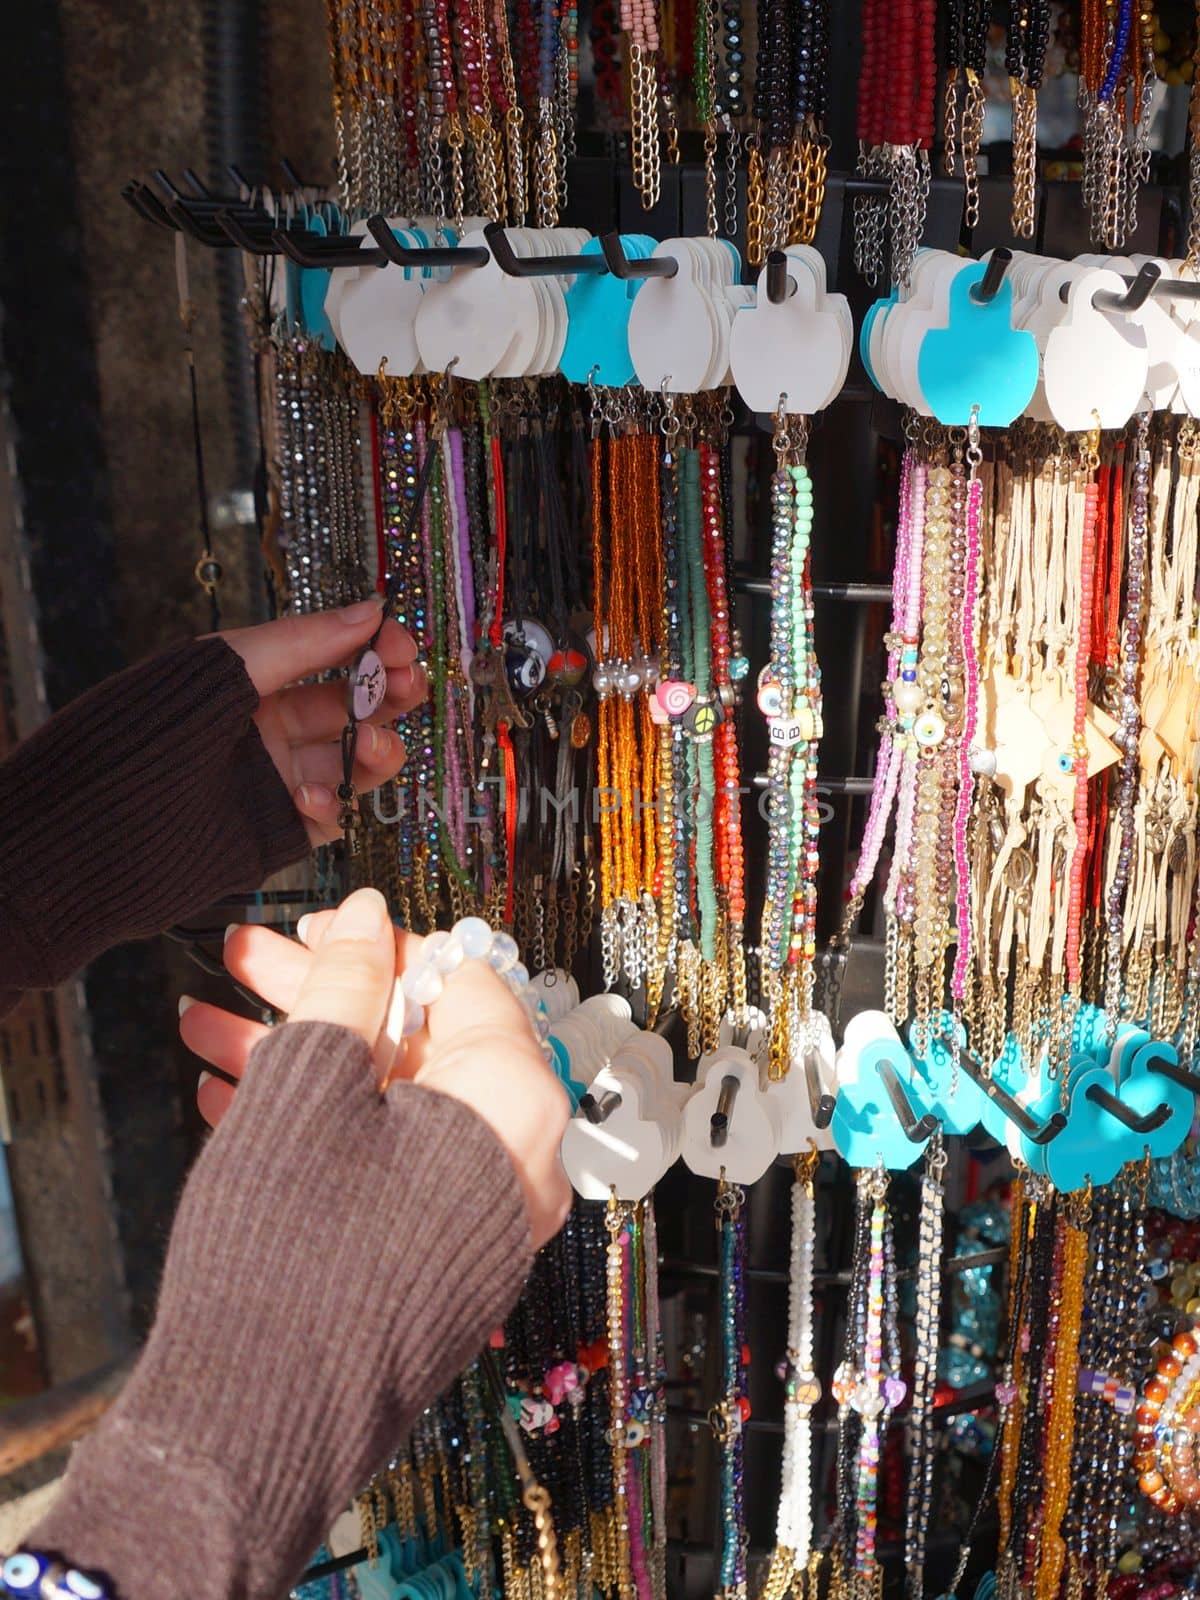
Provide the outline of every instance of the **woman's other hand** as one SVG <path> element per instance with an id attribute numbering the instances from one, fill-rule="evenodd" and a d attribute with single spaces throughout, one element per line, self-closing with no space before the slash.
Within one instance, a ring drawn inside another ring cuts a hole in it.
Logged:
<path id="1" fill-rule="evenodd" d="M 260 698 L 254 720 L 263 742 L 291 795 L 313 845 L 330 842 L 339 835 L 336 789 L 342 780 L 340 736 L 347 721 L 347 687 L 344 678 L 318 683 L 300 681 L 351 664 L 379 626 L 380 600 L 370 599 L 342 609 L 289 616 L 255 627 L 226 631 L 219 636 L 240 656 Z M 388 674 L 385 698 L 369 722 L 360 725 L 352 783 L 361 796 L 397 775 L 406 759 L 403 742 L 388 724 L 420 703 L 428 690 L 412 636 L 391 618 L 384 625 L 374 646 Z"/>
<path id="2" fill-rule="evenodd" d="M 570 1205 L 570 1189 L 559 1162 L 559 1144 L 570 1112 L 566 1094 L 546 1062 L 522 1006 L 489 966 L 467 961 L 446 979 L 441 997 L 427 1010 L 425 1027 L 399 1046 L 389 1032 L 389 1015 L 395 1017 L 394 987 L 405 966 L 420 958 L 421 937 L 390 928 L 392 969 L 382 1003 L 375 991 L 377 961 L 366 968 L 340 932 L 341 920 L 364 894 L 383 904 L 376 891 L 361 890 L 335 911 L 305 917 L 301 943 L 254 924 L 234 927 L 225 941 L 224 962 L 231 974 L 289 1020 L 337 1021 L 354 1028 L 371 1044 L 381 1084 L 408 1081 L 463 1101 L 488 1123 L 509 1154 L 524 1195 L 535 1248 L 559 1231 Z M 265 1025 L 202 1002 L 181 1007 L 180 1035 L 191 1050 L 230 1077 L 241 1079 L 254 1045 L 270 1031 Z M 228 1108 L 236 1091 L 233 1084 L 205 1075 L 197 1091 L 198 1107 L 214 1127 Z"/>

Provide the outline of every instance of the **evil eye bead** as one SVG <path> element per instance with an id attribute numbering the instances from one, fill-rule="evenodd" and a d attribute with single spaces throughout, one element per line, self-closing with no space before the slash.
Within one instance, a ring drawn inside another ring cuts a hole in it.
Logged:
<path id="1" fill-rule="evenodd" d="M 20 1552 L 9 1557 L 0 1569 L 0 1581 L 10 1595 L 23 1596 L 39 1596 L 41 1580 L 49 1565 L 45 1559 L 28 1553 Z"/>
<path id="2" fill-rule="evenodd" d="M 1065 751 L 1059 753 L 1056 759 L 1057 766 L 1060 772 L 1067 774 L 1072 773 L 1074 766 L 1074 762 L 1070 753 Z"/>
<path id="3" fill-rule="evenodd" d="M 453 938 L 461 949 L 465 959 L 480 960 L 485 959 L 492 947 L 493 939 L 493 931 L 486 921 L 479 917 L 467 917 L 458 921 L 451 931 Z"/>
<path id="4" fill-rule="evenodd" d="M 402 991 L 419 1006 L 427 1007 L 435 1003 L 441 995 L 443 988 L 443 977 L 431 963 L 422 962 L 406 970 L 401 981 Z"/>
<path id="5" fill-rule="evenodd" d="M 515 940 L 508 934 L 501 932 L 493 936 L 489 952 L 485 958 L 490 966 L 499 973 L 503 974 L 519 963 L 519 948 Z"/>
<path id="6" fill-rule="evenodd" d="M 626 1423 L 624 1431 L 624 1444 L 627 1449 L 637 1448 L 644 1442 L 646 1435 L 646 1428 L 642 1422 L 635 1420 L 631 1420 Z"/>
<path id="7" fill-rule="evenodd" d="M 450 933 L 440 931 L 432 934 L 426 939 L 423 954 L 426 963 L 433 965 L 436 971 L 443 976 L 447 976 L 458 968 L 465 958 L 465 953 L 460 942 Z"/>
<path id="8" fill-rule="evenodd" d="M 61 1587 L 67 1594 L 77 1597 L 77 1600 L 104 1600 L 104 1591 L 102 1587 L 86 1575 L 75 1569 L 68 1569 L 61 1582 Z"/>
<path id="9" fill-rule="evenodd" d="M 782 689 L 778 682 L 768 679 L 760 684 L 757 693 L 756 702 L 760 711 L 769 718 L 779 716 L 782 711 L 783 700 Z"/>
<path id="10" fill-rule="evenodd" d="M 944 720 L 938 712 L 931 710 L 925 712 L 913 722 L 913 735 L 917 743 L 924 748 L 930 748 L 939 745 L 944 739 L 946 730 Z"/>

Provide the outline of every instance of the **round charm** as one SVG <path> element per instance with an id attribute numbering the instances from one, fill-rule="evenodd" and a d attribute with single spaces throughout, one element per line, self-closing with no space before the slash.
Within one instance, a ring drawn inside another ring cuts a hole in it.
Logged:
<path id="1" fill-rule="evenodd" d="M 796 1374 L 791 1397 L 806 1412 L 817 1405 L 821 1397 L 821 1384 L 811 1371 Z"/>
<path id="2" fill-rule="evenodd" d="M 625 1424 L 623 1436 L 623 1444 L 626 1449 L 636 1448 L 642 1444 L 646 1437 L 646 1429 L 642 1421 L 632 1420 Z"/>
<path id="3" fill-rule="evenodd" d="M 668 679 L 658 683 L 654 692 L 655 699 L 660 708 L 670 717 L 683 717 L 697 696 L 693 685 L 677 680 Z"/>
<path id="4" fill-rule="evenodd" d="M 367 720 L 377 711 L 384 701 L 387 685 L 387 675 L 383 662 L 375 650 L 368 648 L 361 654 L 350 675 L 352 717 L 359 721 Z"/>
<path id="5" fill-rule="evenodd" d="M 749 672 L 750 663 L 747 657 L 737 654 L 730 659 L 728 671 L 732 682 L 737 683 L 745 679 Z"/>
<path id="6" fill-rule="evenodd" d="M 683 718 L 683 726 L 686 732 L 698 740 L 710 739 L 724 718 L 719 703 L 710 700 L 697 701 L 688 709 Z"/>
<path id="7" fill-rule="evenodd" d="M 930 709 L 915 719 L 913 726 L 913 735 L 920 746 L 927 748 L 937 746 L 942 742 L 945 736 L 945 724 L 941 714 Z"/>
<path id="8" fill-rule="evenodd" d="M 47 1565 L 40 1557 L 24 1552 L 20 1552 L 9 1557 L 0 1570 L 0 1581 L 10 1595 L 39 1595 L 41 1577 Z"/>
<path id="9" fill-rule="evenodd" d="M 760 679 L 756 699 L 759 710 L 768 718 L 778 716 L 782 709 L 782 687 L 775 679 Z"/>
<path id="10" fill-rule="evenodd" d="M 553 649 L 546 662 L 547 676 L 553 681 L 569 688 L 576 687 L 582 682 L 588 670 L 591 659 L 586 641 L 574 633 L 567 633 L 558 647 Z"/>
<path id="11" fill-rule="evenodd" d="M 995 775 L 998 765 L 997 756 L 994 750 L 975 747 L 970 751 L 969 764 L 972 772 L 980 776 L 990 777 Z"/>
<path id="12" fill-rule="evenodd" d="M 554 643 L 548 630 L 534 619 L 523 619 L 519 624 L 513 620 L 505 621 L 502 631 L 505 643 L 504 662 L 510 688 L 515 696 L 528 696 L 540 688 L 547 675 L 547 664 L 555 653 Z"/>
<path id="13" fill-rule="evenodd" d="M 591 722 L 589 716 L 585 713 L 580 712 L 573 718 L 570 729 L 570 743 L 574 749 L 583 749 L 587 744 L 591 735 Z"/>

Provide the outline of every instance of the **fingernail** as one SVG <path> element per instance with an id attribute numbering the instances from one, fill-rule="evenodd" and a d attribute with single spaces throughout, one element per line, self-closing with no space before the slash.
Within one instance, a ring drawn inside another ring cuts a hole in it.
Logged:
<path id="1" fill-rule="evenodd" d="M 296 925 L 296 934 L 298 939 L 302 942 L 306 942 L 306 935 L 305 931 L 306 927 L 311 921 L 311 914 L 304 914 L 298 921 Z"/>
<path id="2" fill-rule="evenodd" d="M 383 605 L 383 596 L 376 595 L 368 599 L 338 610 L 337 614 L 340 620 L 347 625 L 355 627 L 370 619 L 379 615 Z"/>
<path id="3" fill-rule="evenodd" d="M 188 1009 L 196 1003 L 195 997 L 183 993 L 179 998 L 178 1005 L 178 1014 L 181 1019 Z"/>
<path id="4" fill-rule="evenodd" d="M 240 925 L 235 922 L 228 925 L 225 930 L 223 942 L 227 943 L 232 935 L 236 932 Z"/>
<path id="5" fill-rule="evenodd" d="M 415 678 L 415 670 L 413 665 L 406 665 L 394 669 L 389 675 L 389 690 L 394 689 L 397 694 L 406 695 L 411 691 Z"/>
<path id="6" fill-rule="evenodd" d="M 203 1071 L 198 1075 L 196 1092 L 198 1097 L 200 1091 L 207 1082 L 212 1081 L 212 1074 L 207 1071 Z"/>
<path id="7" fill-rule="evenodd" d="M 300 786 L 296 793 L 297 804 L 302 808 L 317 809 L 330 804 L 333 798 L 332 791 L 321 785 L 304 784 Z"/>
<path id="8" fill-rule="evenodd" d="M 371 888 L 363 888 L 354 893 L 336 910 L 327 938 L 369 941 L 377 939 L 390 924 L 386 901 L 379 891 Z"/>
<path id="9" fill-rule="evenodd" d="M 377 757 L 385 757 L 391 754 L 393 736 L 388 729 L 371 727 L 370 732 L 370 752 Z"/>

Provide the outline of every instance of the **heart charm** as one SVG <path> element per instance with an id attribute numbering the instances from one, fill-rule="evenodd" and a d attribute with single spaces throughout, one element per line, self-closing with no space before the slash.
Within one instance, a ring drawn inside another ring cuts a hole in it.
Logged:
<path id="1" fill-rule="evenodd" d="M 894 1410 L 903 1404 L 908 1391 L 908 1387 L 904 1380 L 895 1376 L 889 1376 L 884 1379 L 883 1386 L 883 1393 L 887 1406 Z"/>
<path id="2" fill-rule="evenodd" d="M 995 1395 L 999 1404 L 1003 1406 L 1009 1406 L 1015 1401 L 1017 1394 L 1017 1385 L 1010 1381 L 998 1383 L 995 1388 Z"/>

